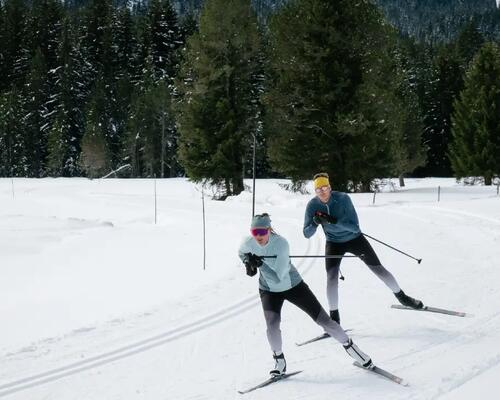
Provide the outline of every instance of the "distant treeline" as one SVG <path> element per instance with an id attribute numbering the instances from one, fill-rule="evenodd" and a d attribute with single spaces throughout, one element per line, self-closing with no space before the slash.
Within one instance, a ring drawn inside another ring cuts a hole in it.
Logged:
<path id="1" fill-rule="evenodd" d="M 401 34 L 387 22 L 381 10 L 369 0 L 300 0 L 288 1 L 212 0 L 171 3 L 167 0 L 124 2 L 97 0 L 65 2 L 57 0 L 1 0 L 0 5 L 0 176 L 78 176 L 99 177 L 127 164 L 121 174 L 132 177 L 169 177 L 185 175 L 196 181 L 205 181 L 219 187 L 222 197 L 242 192 L 243 178 L 251 175 L 254 141 L 256 145 L 257 173 L 259 177 L 287 176 L 293 180 L 295 188 L 318 171 L 329 171 L 335 186 L 347 190 L 370 190 L 376 178 L 409 174 L 443 176 L 483 175 L 488 183 L 498 172 L 498 144 L 498 93 L 490 93 L 484 85 L 498 85 L 498 48 L 493 35 L 487 35 L 475 19 L 469 20 L 444 43 L 421 43 Z"/>

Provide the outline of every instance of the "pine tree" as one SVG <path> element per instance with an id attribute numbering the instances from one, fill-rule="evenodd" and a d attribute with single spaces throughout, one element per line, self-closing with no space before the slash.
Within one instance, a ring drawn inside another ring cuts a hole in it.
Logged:
<path id="1" fill-rule="evenodd" d="M 27 161 L 24 150 L 23 129 L 23 119 L 24 111 L 22 108 L 22 97 L 20 92 L 13 85 L 11 90 L 7 91 L 0 95 L 0 176 L 25 176 L 27 168 Z"/>
<path id="2" fill-rule="evenodd" d="M 479 30 L 476 19 L 472 19 L 469 23 L 467 23 L 459 33 L 455 43 L 457 55 L 461 61 L 464 73 L 468 68 L 470 63 L 484 43 L 485 39 L 481 32 Z"/>
<path id="3" fill-rule="evenodd" d="M 401 114 L 405 111 L 397 94 L 400 79 L 397 74 L 391 51 L 394 47 L 394 33 L 385 26 L 377 9 L 368 1 L 351 2 L 346 0 L 298 0 L 289 4 L 277 13 L 270 23 L 272 54 L 271 65 L 274 72 L 273 86 L 266 98 L 267 110 L 267 127 L 269 138 L 269 154 L 272 166 L 297 182 L 308 179 L 317 171 L 330 171 L 331 181 L 337 188 L 352 190 L 368 190 L 373 178 L 402 172 L 397 170 L 402 164 L 402 153 L 407 154 L 402 138 L 404 129 Z"/>
<path id="4" fill-rule="evenodd" d="M 9 71 L 8 69 L 7 60 L 8 55 L 7 52 L 7 42 L 6 21 L 5 8 L 3 2 L 0 1 L 0 94 L 7 86 L 7 82 L 6 78 Z"/>
<path id="5" fill-rule="evenodd" d="M 113 64 L 112 71 L 112 77 L 107 78 L 111 81 L 107 82 L 113 89 L 111 92 L 113 102 L 111 103 L 110 114 L 112 126 L 112 134 L 110 137 L 109 144 L 112 157 L 113 168 L 119 167 L 123 162 L 122 158 L 126 132 L 127 120 L 130 110 L 131 99 L 134 88 L 134 82 L 136 82 L 140 73 L 140 66 L 137 52 L 138 48 L 135 22 L 128 6 L 123 8 L 115 9 L 112 16 L 111 30 L 112 34 L 112 50 L 111 59 Z"/>
<path id="6" fill-rule="evenodd" d="M 460 60 L 452 46 L 441 46 L 433 60 L 431 67 L 431 74 L 428 80 L 428 86 L 425 102 L 425 125 L 424 140 L 428 146 L 427 157 L 427 163 L 424 170 L 427 176 L 451 176 L 452 172 L 448 155 L 449 146 L 451 139 L 451 115 L 453 108 L 453 103 L 463 87 L 463 74 Z"/>
<path id="7" fill-rule="evenodd" d="M 111 167 L 116 167 L 120 162 L 123 128 L 125 122 L 115 119 L 123 114 L 123 105 L 117 103 L 116 74 L 123 67 L 118 65 L 116 46 L 112 29 L 114 17 L 111 0 L 92 0 L 86 11 L 83 25 L 80 29 L 82 33 L 82 52 L 85 58 L 85 65 L 91 66 L 84 71 L 84 80 L 88 85 L 86 89 L 88 93 L 94 93 L 105 98 L 105 102 L 98 101 L 99 107 L 92 108 L 94 113 L 101 113 L 101 115 L 93 115 L 94 121 L 99 121 L 107 144 L 108 154 L 111 158 L 110 163 Z M 97 99 L 88 98 L 85 102 L 88 108 L 90 103 Z"/>
<path id="8" fill-rule="evenodd" d="M 419 175 L 432 176 L 449 176 L 453 174 L 448 155 L 451 138 L 451 115 L 454 102 L 463 88 L 465 71 L 469 68 L 470 63 L 485 39 L 478 29 L 476 20 L 471 20 L 464 27 L 454 42 L 446 45 L 437 45 L 433 48 L 426 47 L 427 57 L 425 61 L 428 67 L 424 74 L 420 79 L 424 90 L 420 93 L 421 105 L 424 115 L 424 121 L 425 129 L 423 138 L 428 148 L 426 165 L 418 171 Z"/>
<path id="9" fill-rule="evenodd" d="M 156 81 L 154 70 L 153 59 L 150 55 L 146 60 L 145 70 L 140 84 L 134 93 L 127 129 L 127 156 L 132 166 L 133 176 L 151 177 L 156 176 L 160 177 L 175 176 L 178 170 L 176 157 L 177 147 L 177 134 L 171 106 L 172 102 L 170 90 L 164 80 Z"/>
<path id="10" fill-rule="evenodd" d="M 99 77 L 90 98 L 87 111 L 85 117 L 85 130 L 81 145 L 81 152 L 79 162 L 81 169 L 85 172 L 88 177 L 93 178 L 99 177 L 110 171 L 111 165 L 111 159 L 106 139 L 106 135 L 109 130 L 107 125 L 109 122 L 106 117 L 106 100 L 104 87 L 105 83 L 101 77 Z"/>
<path id="11" fill-rule="evenodd" d="M 61 30 L 63 15 L 63 6 L 59 0 L 33 0 L 32 2 L 29 20 L 29 43 L 31 54 L 34 54 L 39 48 L 43 56 L 48 70 L 55 68 L 57 65 L 57 57 L 58 41 L 61 34 Z"/>
<path id="12" fill-rule="evenodd" d="M 66 18 L 63 22 L 60 43 L 58 49 L 57 64 L 59 65 L 54 72 L 56 83 L 51 99 L 54 105 L 55 111 L 53 124 L 48 134 L 48 156 L 47 165 L 48 173 L 54 176 L 75 176 L 79 174 L 77 160 L 80 153 L 80 143 L 83 135 L 84 123 L 82 110 L 88 96 L 87 91 L 88 84 L 84 72 L 84 60 L 77 42 L 75 33 L 72 29 L 71 22 Z"/>
<path id="13" fill-rule="evenodd" d="M 27 176 L 34 177 L 42 177 L 45 172 L 45 162 L 47 146 L 47 137 L 51 124 L 48 107 L 49 97 L 49 86 L 47 80 L 47 68 L 44 55 L 39 48 L 33 57 L 30 72 L 27 77 L 27 81 L 24 92 L 24 109 L 26 113 L 24 120 L 24 147 L 28 165 Z"/>
<path id="14" fill-rule="evenodd" d="M 500 47 L 494 43 L 487 43 L 481 48 L 465 78 L 465 87 L 458 100 L 454 104 L 454 109 L 452 117 L 452 128 L 453 142 L 450 149 L 450 159 L 455 175 L 460 178 L 471 176 L 483 176 L 486 185 L 491 185 L 493 177 L 500 175 L 500 114 L 497 110 L 500 110 Z"/>
<path id="15" fill-rule="evenodd" d="M 112 30 L 113 34 L 113 40 L 115 52 L 114 60 L 116 64 L 114 69 L 116 70 L 115 76 L 117 80 L 129 80 L 138 73 L 137 37 L 136 37 L 137 34 L 134 19 L 128 7 L 124 7 L 114 11 L 113 16 Z"/>
<path id="16" fill-rule="evenodd" d="M 256 16 L 251 7 L 249 0 L 207 0 L 201 15 L 199 32 L 194 34 L 188 41 L 187 51 L 179 79 L 176 86 L 181 96 L 178 109 L 178 124 L 180 132 L 180 160 L 192 181 L 206 181 L 223 189 L 222 197 L 239 194 L 243 189 L 244 156 L 246 152 L 246 146 L 258 129 L 259 98 L 255 90 L 256 78 L 261 73 L 260 55 L 262 44 Z"/>
<path id="17" fill-rule="evenodd" d="M 110 44 L 108 39 L 110 34 L 111 17 L 112 15 L 111 0 L 91 0 L 84 12 L 83 24 L 80 28 L 82 45 L 82 50 L 89 66 L 91 66 L 89 81 L 94 82 L 100 74 L 110 68 L 109 62 L 110 62 L 109 56 L 110 50 L 107 46 Z"/>
<path id="18" fill-rule="evenodd" d="M 185 15 L 181 21 L 180 23 L 180 27 L 181 39 L 183 45 L 185 44 L 188 38 L 196 32 L 198 31 L 198 20 L 195 14 L 191 13 Z"/>
<path id="19" fill-rule="evenodd" d="M 4 31 L 5 42 L 4 44 L 5 68 L 7 72 L 5 76 L 0 76 L 0 90 L 5 89 L 14 84 L 19 88 L 24 84 L 24 80 L 29 68 L 30 56 L 28 35 L 27 30 L 28 10 L 24 0 L 5 0 L 4 5 L 5 22 Z"/>
<path id="20" fill-rule="evenodd" d="M 178 54 L 177 50 L 181 44 L 181 34 L 178 23 L 176 13 L 172 6 L 170 0 L 151 0 L 149 6 L 147 31 L 145 33 L 145 49 L 148 54 L 152 56 L 156 80 L 164 79 L 168 82 L 173 81 L 173 78 L 178 68 Z"/>
<path id="21" fill-rule="evenodd" d="M 405 186 L 404 177 L 405 173 L 412 173 L 415 169 L 424 165 L 426 161 L 425 148 L 422 143 L 422 138 L 424 129 L 423 120 L 423 111 L 419 99 L 419 83 L 420 67 L 414 58 L 413 53 L 414 49 L 404 41 L 400 41 L 398 47 L 395 51 L 393 57 L 396 62 L 396 68 L 394 72 L 398 76 L 397 83 L 396 97 L 402 108 L 400 113 L 402 128 L 402 135 L 400 136 L 402 149 L 396 169 L 399 175 L 399 180 L 400 186 Z"/>
<path id="22" fill-rule="evenodd" d="M 132 167 L 132 176 L 141 177 L 153 177 L 158 170 L 157 162 L 158 158 L 155 150 L 160 149 L 158 131 L 152 114 L 154 107 L 150 102 L 155 100 L 152 95 L 155 85 L 153 60 L 151 56 L 146 57 L 143 75 L 139 82 L 137 87 L 133 94 L 130 113 L 127 126 L 126 158 L 130 163 Z"/>

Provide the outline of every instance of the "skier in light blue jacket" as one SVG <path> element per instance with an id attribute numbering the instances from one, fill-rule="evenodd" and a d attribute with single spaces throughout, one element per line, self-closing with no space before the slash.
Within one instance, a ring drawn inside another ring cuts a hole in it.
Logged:
<path id="1" fill-rule="evenodd" d="M 282 339 L 280 327 L 282 306 L 286 299 L 304 311 L 331 336 L 343 345 L 347 353 L 362 365 L 368 368 L 372 366 L 371 358 L 360 350 L 345 333 L 341 326 L 330 318 L 291 262 L 289 255 L 289 246 L 287 240 L 273 231 L 269 214 L 261 214 L 253 217 L 251 225 L 251 236 L 244 239 L 239 249 L 239 256 L 246 268 L 247 275 L 254 276 L 259 270 L 259 290 L 267 328 L 267 336 L 275 362 L 275 368 L 269 372 L 273 376 L 286 373 L 286 363 L 282 348 Z"/>

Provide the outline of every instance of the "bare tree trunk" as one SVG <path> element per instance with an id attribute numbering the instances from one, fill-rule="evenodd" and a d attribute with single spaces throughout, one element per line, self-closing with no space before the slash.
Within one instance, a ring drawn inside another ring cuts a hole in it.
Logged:
<path id="1" fill-rule="evenodd" d="M 404 174 L 403 172 L 401 175 L 400 173 L 399 180 L 399 186 L 401 187 L 405 187 Z"/>
<path id="2" fill-rule="evenodd" d="M 232 186 L 233 192 L 232 190 L 232 195 L 236 195 L 240 194 L 243 190 L 244 188 L 243 181 L 242 177 L 238 177 L 240 176 L 236 177 L 233 177 L 232 180 L 233 185 Z"/>
<path id="3" fill-rule="evenodd" d="M 161 122 L 162 131 L 161 136 L 161 178 L 164 178 L 165 166 L 165 159 L 166 143 L 165 122 L 165 112 L 163 107 L 162 111 Z"/>
<path id="4" fill-rule="evenodd" d="M 226 193 L 224 197 L 224 201 L 229 195 L 230 197 L 232 193 L 231 188 L 231 180 L 229 178 L 225 178 L 225 181 Z"/>

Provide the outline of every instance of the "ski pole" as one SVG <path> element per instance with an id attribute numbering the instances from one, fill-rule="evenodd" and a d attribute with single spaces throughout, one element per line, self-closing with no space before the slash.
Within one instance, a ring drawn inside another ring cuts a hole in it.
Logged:
<path id="1" fill-rule="evenodd" d="M 358 256 L 354 255 L 290 255 L 289 258 L 328 258 L 326 259 L 335 258 L 340 258 L 357 257 L 361 258 L 365 256 L 362 254 Z M 276 257 L 278 256 L 275 255 L 271 256 L 260 256 L 258 257 L 265 258 L 278 258 Z"/>
<path id="2" fill-rule="evenodd" d="M 413 259 L 417 261 L 418 264 L 420 264 L 422 260 L 414 257 L 392 246 L 369 235 L 364 233 L 362 233 L 363 235 L 380 243 L 398 252 L 407 256 L 408 257 Z"/>

